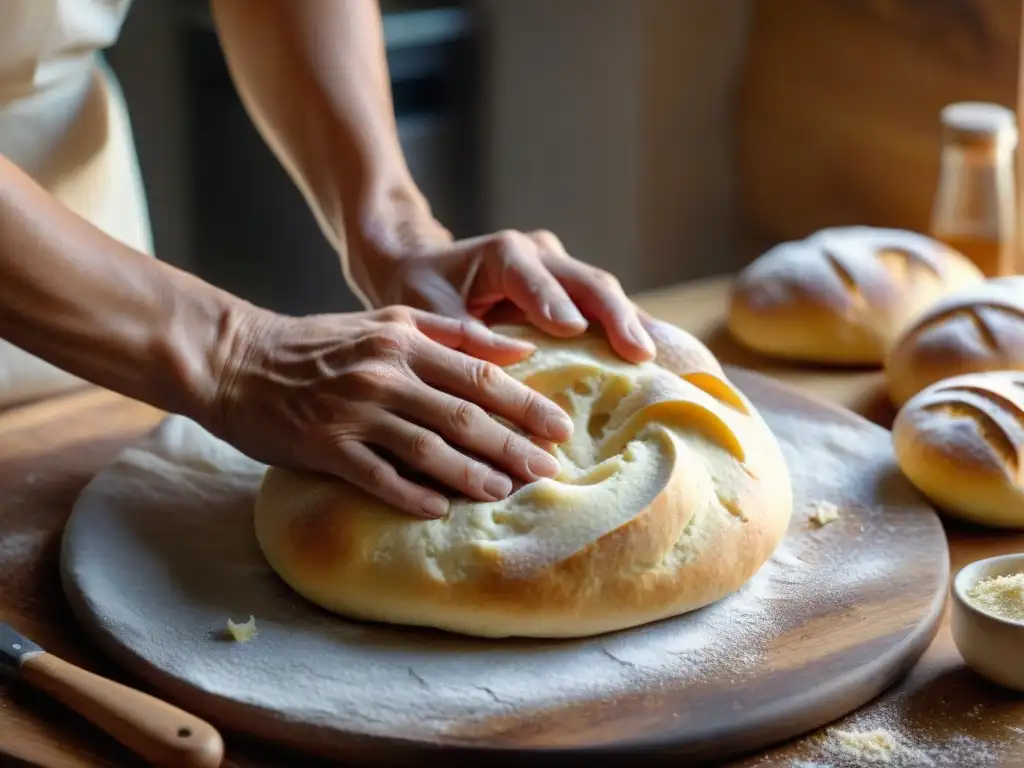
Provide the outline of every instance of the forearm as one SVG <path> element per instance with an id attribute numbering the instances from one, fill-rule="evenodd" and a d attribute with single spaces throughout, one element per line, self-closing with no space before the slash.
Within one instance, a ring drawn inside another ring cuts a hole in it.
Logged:
<path id="1" fill-rule="evenodd" d="M 120 244 L 66 208 L 0 155 L 0 337 L 88 381 L 167 410 L 198 418 L 215 397 L 224 342 L 243 302 L 183 272 Z"/>
<path id="2" fill-rule="evenodd" d="M 369 282 L 362 273 L 366 254 L 359 241 L 403 235 L 388 231 L 391 222 L 411 219 L 405 209 L 429 213 L 429 208 L 410 176 L 398 139 L 388 75 L 380 11 L 376 0 L 212 0 L 213 11 L 230 70 L 246 107 L 268 143 L 304 193 L 322 228 L 343 256 L 348 252 L 350 276 L 364 290 Z"/>

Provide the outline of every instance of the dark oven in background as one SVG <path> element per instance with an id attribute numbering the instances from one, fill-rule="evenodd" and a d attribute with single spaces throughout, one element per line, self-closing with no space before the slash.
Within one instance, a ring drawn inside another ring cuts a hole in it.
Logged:
<path id="1" fill-rule="evenodd" d="M 229 76 L 205 1 L 145 0 L 132 8 L 120 43 L 107 55 L 126 92 L 147 187 L 158 256 L 260 305 L 293 314 L 361 309 L 344 282 L 336 255 L 326 242 L 300 193 L 264 143 L 245 112 Z M 400 139 L 412 171 L 441 221 L 459 237 L 477 233 L 481 228 L 478 88 L 479 59 L 472 14 L 462 5 L 408 2 L 383 2 L 388 59 Z"/>

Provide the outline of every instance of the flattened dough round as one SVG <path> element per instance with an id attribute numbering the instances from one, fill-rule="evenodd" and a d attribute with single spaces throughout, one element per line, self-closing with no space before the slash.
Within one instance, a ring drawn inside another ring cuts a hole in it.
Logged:
<path id="1" fill-rule="evenodd" d="M 693 337 L 667 326 L 657 335 L 658 362 L 636 365 L 625 362 L 596 334 L 560 341 L 518 326 L 498 329 L 538 344 L 534 355 L 506 370 L 567 409 L 576 423 L 572 439 L 552 450 L 563 467 L 560 476 L 525 485 L 500 502 L 484 503 L 454 498 L 447 518 L 425 521 L 403 514 L 342 480 L 274 468 L 266 472 L 255 507 L 255 533 L 269 565 L 297 592 L 324 608 L 352 618 L 431 627 L 477 636 L 571 637 L 592 635 L 643 624 L 696 609 L 729 595 L 749 580 L 772 554 L 787 529 L 792 505 L 790 476 L 777 441 L 748 399 L 728 381 L 714 357 Z"/>

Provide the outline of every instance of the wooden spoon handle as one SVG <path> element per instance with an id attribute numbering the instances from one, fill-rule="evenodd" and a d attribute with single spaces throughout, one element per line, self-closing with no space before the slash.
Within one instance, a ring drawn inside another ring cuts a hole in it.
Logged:
<path id="1" fill-rule="evenodd" d="M 219 768 L 223 758 L 224 746 L 220 734 L 208 723 L 152 696 L 89 672 L 48 653 L 43 653 L 25 659 L 21 666 L 21 676 L 29 683 L 71 708 L 154 765 L 164 768 Z"/>

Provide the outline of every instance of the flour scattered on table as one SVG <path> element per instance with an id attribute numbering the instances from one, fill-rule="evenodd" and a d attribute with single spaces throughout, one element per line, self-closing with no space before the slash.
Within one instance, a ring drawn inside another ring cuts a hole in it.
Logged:
<path id="1" fill-rule="evenodd" d="M 810 505 L 810 512 L 808 516 L 809 521 L 818 527 L 822 527 L 839 519 L 839 508 L 835 504 L 825 501 L 817 501 Z"/>
<path id="2" fill-rule="evenodd" d="M 902 752 L 905 748 L 899 743 L 893 733 L 884 728 L 877 728 L 870 731 L 854 731 L 838 729 L 832 730 L 829 734 L 830 745 L 846 756 L 861 761 L 873 763 L 891 763 L 895 755 Z"/>
<path id="3" fill-rule="evenodd" d="M 822 765 L 831 768 L 842 766 L 884 766 L 888 768 L 959 768 L 997 765 L 987 743 L 962 735 L 939 742 L 923 738 L 914 739 L 912 735 L 897 727 L 881 727 L 868 730 L 858 730 L 830 729 L 826 731 L 823 746 Z"/>
<path id="4" fill-rule="evenodd" d="M 6 568 L 16 562 L 26 562 L 38 558 L 47 542 L 46 532 L 40 529 L 9 533 L 0 536 L 0 560 Z"/>
<path id="5" fill-rule="evenodd" d="M 992 741 L 971 736 L 966 731 L 977 726 L 966 718 L 978 709 L 943 700 L 936 703 L 928 697 L 927 720 L 922 720 L 922 702 L 911 693 L 898 692 L 886 694 L 860 710 L 804 739 L 797 748 L 800 756 L 788 759 L 779 755 L 793 747 L 784 747 L 743 763 L 744 768 L 907 768 L 992 768 L 1003 764 L 1001 752 L 1002 738 L 994 735 Z M 937 722 L 951 724 L 963 721 L 964 732 L 950 733 L 946 725 L 932 731 L 932 717 Z"/>
<path id="6" fill-rule="evenodd" d="M 883 766 L 890 768 L 977 768 L 999 764 L 988 743 L 964 734 L 939 737 L 913 727 L 912 706 L 900 695 L 888 697 L 853 715 L 840 725 L 825 729 L 818 742 L 821 752 L 813 757 L 832 768 L 843 766 Z"/>

